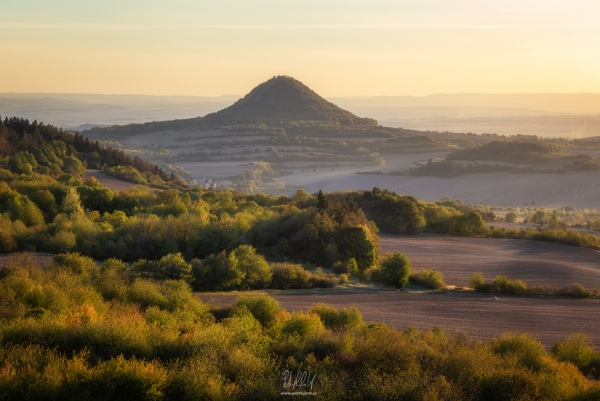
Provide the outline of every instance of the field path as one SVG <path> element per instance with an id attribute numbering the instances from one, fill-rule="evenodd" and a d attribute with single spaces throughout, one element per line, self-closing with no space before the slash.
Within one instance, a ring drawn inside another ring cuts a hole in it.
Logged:
<path id="1" fill-rule="evenodd" d="M 416 236 L 394 235 L 381 235 L 381 253 L 399 251 L 407 255 L 411 261 L 413 270 L 418 270 L 426 268 L 440 271 L 449 285 L 467 285 L 472 272 L 482 272 L 486 279 L 492 280 L 498 275 L 503 275 L 512 280 L 520 279 L 530 286 L 546 285 L 553 286 L 566 286 L 577 282 L 588 288 L 600 288 L 600 252 L 578 247 L 538 241 L 486 238 L 467 238 L 429 234 Z"/>
<path id="2" fill-rule="evenodd" d="M 575 332 L 588 334 L 596 347 L 600 346 L 600 299 L 584 300 L 559 297 L 521 297 L 495 296 L 476 294 L 404 293 L 395 291 L 352 293 L 322 291 L 318 293 L 282 293 L 273 295 L 288 311 L 307 310 L 315 303 L 322 302 L 338 308 L 356 306 L 361 312 L 365 321 L 382 322 L 401 331 L 412 326 L 425 331 L 437 326 L 445 330 L 465 332 L 483 340 L 489 340 L 506 332 L 514 331 L 532 333 L 548 348 Z M 235 295 L 218 295 L 202 294 L 201 298 L 205 301 L 213 300 L 227 306 L 235 300 Z"/>

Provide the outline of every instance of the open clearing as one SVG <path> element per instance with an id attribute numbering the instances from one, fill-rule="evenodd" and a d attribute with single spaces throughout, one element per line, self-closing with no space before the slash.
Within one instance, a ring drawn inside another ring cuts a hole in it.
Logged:
<path id="1" fill-rule="evenodd" d="M 587 333 L 596 347 L 600 345 L 600 323 L 599 314 L 600 300 L 582 300 L 557 297 L 516 297 L 498 296 L 496 301 L 493 296 L 476 294 L 413 294 L 394 291 L 362 293 L 324 292 L 284 293 L 272 295 L 288 310 L 308 310 L 314 303 L 322 302 L 340 308 L 355 306 L 360 310 L 366 322 L 383 322 L 402 331 L 411 326 L 423 330 L 431 329 L 437 326 L 445 330 L 465 332 L 483 340 L 489 340 L 503 333 L 513 331 L 533 334 L 548 348 L 573 333 Z M 235 299 L 236 295 L 217 295 L 203 294 L 199 296 L 205 301 L 219 302 L 223 305 L 231 304 Z"/>
<path id="2" fill-rule="evenodd" d="M 412 263 L 413 271 L 425 268 L 441 271 L 448 285 L 467 285 L 472 272 L 482 272 L 485 278 L 490 281 L 498 275 L 504 275 L 511 280 L 519 279 L 531 286 L 545 285 L 554 286 L 566 286 L 577 282 L 588 288 L 600 288 L 600 252 L 588 249 L 540 241 L 484 238 L 465 238 L 430 234 L 417 236 L 381 235 L 381 253 L 399 251 L 407 255 Z"/>
<path id="3" fill-rule="evenodd" d="M 47 267 L 51 265 L 54 259 L 55 255 L 47 253 L 30 253 L 29 255 L 33 258 L 38 265 L 42 267 Z M 6 266 L 11 258 L 17 254 L 10 254 L 0 255 L 0 269 Z"/>
<path id="4" fill-rule="evenodd" d="M 88 170 L 86 173 L 86 177 L 94 177 L 104 186 L 111 189 L 121 191 L 125 191 L 138 184 L 123 180 L 113 177 L 107 175 L 98 170 Z"/>

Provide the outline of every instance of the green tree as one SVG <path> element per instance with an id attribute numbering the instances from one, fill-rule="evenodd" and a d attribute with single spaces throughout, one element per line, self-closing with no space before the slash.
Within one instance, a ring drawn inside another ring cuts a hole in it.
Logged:
<path id="1" fill-rule="evenodd" d="M 372 240 L 368 229 L 362 226 L 361 226 L 343 228 L 339 233 L 337 242 L 339 251 L 345 260 L 354 259 L 356 263 L 359 272 L 364 272 L 372 266 L 376 264 L 378 259 L 378 253 L 376 245 Z"/>
<path id="2" fill-rule="evenodd" d="M 80 198 L 78 193 L 75 188 L 69 188 L 65 197 L 61 205 L 61 212 L 71 216 L 83 215 L 84 212 L 82 207 Z"/>
<path id="3" fill-rule="evenodd" d="M 272 277 L 272 273 L 268 264 L 263 256 L 256 253 L 256 251 L 251 245 L 241 245 L 232 252 L 230 254 L 228 258 L 229 264 L 231 269 L 243 272 L 243 279 L 241 283 L 241 287 L 255 289 L 267 287 L 271 281 Z"/>
<path id="4" fill-rule="evenodd" d="M 397 252 L 385 255 L 380 265 L 381 279 L 385 284 L 399 288 L 405 287 L 408 283 L 411 272 L 410 261 L 404 254 Z"/>
<path id="5" fill-rule="evenodd" d="M 511 211 L 507 213 L 505 217 L 505 222 L 512 223 L 516 222 L 517 217 L 518 217 L 516 212 Z"/>
<path id="6" fill-rule="evenodd" d="M 80 197 L 82 205 L 88 210 L 96 210 L 102 213 L 103 212 L 111 210 L 112 203 L 114 196 L 113 192 L 111 189 L 95 186 L 90 186 L 84 185 L 77 188 L 77 192 Z"/>
<path id="7" fill-rule="evenodd" d="M 329 204 L 329 202 L 326 196 L 322 191 L 323 190 L 319 190 L 317 197 L 316 207 L 318 212 L 322 212 L 328 208 Z"/>
<path id="8" fill-rule="evenodd" d="M 224 251 L 217 255 L 210 255 L 203 261 L 196 260 L 192 261 L 194 280 L 194 288 L 198 290 L 207 290 L 211 291 L 220 290 L 226 290 L 238 287 L 242 284 L 245 274 L 239 267 L 239 265 L 231 265 Z"/>

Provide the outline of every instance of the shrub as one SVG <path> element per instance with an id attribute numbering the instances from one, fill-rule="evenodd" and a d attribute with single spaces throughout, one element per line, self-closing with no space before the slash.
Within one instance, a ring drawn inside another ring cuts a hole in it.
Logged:
<path id="1" fill-rule="evenodd" d="M 142 307 L 157 306 L 161 308 L 167 308 L 168 304 L 168 299 L 162 293 L 158 284 L 152 280 L 144 279 L 138 279 L 133 282 L 128 292 L 128 298 L 131 302 L 140 304 Z"/>
<path id="2" fill-rule="evenodd" d="M 268 264 L 262 255 L 256 253 L 256 251 L 252 246 L 246 245 L 242 245 L 232 251 L 228 257 L 228 260 L 231 270 L 240 270 L 243 274 L 243 278 L 241 282 L 241 288 L 259 289 L 268 287 L 272 279 L 272 273 Z"/>
<path id="3" fill-rule="evenodd" d="M 579 298 L 587 298 L 591 296 L 592 295 L 590 291 L 582 285 L 578 283 L 575 283 L 570 286 L 567 293 L 568 295 Z"/>
<path id="4" fill-rule="evenodd" d="M 594 362 L 600 366 L 600 353 L 596 352 L 591 346 L 590 338 L 584 334 L 573 334 L 566 338 L 564 342 L 555 344 L 552 348 L 551 352 L 558 360 L 572 363 L 581 370 L 585 370 L 591 367 Z"/>
<path id="5" fill-rule="evenodd" d="M 311 273 L 298 264 L 282 263 L 275 263 L 271 265 L 272 277 L 270 288 L 285 290 L 288 289 L 297 289 L 310 288 L 311 286 L 310 277 L 311 279 Z"/>
<path id="6" fill-rule="evenodd" d="M 90 276 L 98 272 L 99 268 L 93 259 L 89 257 L 81 255 L 80 253 L 67 253 L 55 256 L 53 264 L 55 268 L 63 269 L 75 275 L 86 276 Z"/>
<path id="7" fill-rule="evenodd" d="M 486 282 L 482 273 L 480 272 L 474 272 L 471 276 L 470 280 L 469 281 L 469 287 L 479 292 L 488 292 L 485 287 L 486 283 Z"/>
<path id="8" fill-rule="evenodd" d="M 352 258 L 346 262 L 340 262 L 342 261 L 336 262 L 333 266 L 333 272 L 337 274 L 357 274 L 359 270 L 358 267 L 358 263 L 357 265 L 356 259 Z"/>
<path id="9" fill-rule="evenodd" d="M 323 323 L 318 315 L 314 314 L 306 314 L 299 312 L 294 312 L 289 320 L 284 322 L 281 329 L 282 334 L 287 335 L 297 335 L 301 337 L 305 337 L 311 335 L 321 333 L 324 329 Z"/>
<path id="10" fill-rule="evenodd" d="M 516 212 L 511 211 L 507 213 L 505 217 L 505 221 L 510 223 L 514 223 L 516 220 L 518 216 Z"/>
<path id="11" fill-rule="evenodd" d="M 315 288 L 335 288 L 336 284 L 336 280 L 335 277 L 327 276 L 319 276 L 313 275 L 309 280 L 312 287 Z"/>
<path id="12" fill-rule="evenodd" d="M 377 279 L 382 281 L 384 284 L 398 288 L 404 287 L 408 283 L 411 271 L 410 268 L 410 261 L 404 254 L 395 251 L 393 254 L 386 254 L 383 259 L 379 268 L 380 272 Z"/>
<path id="13" fill-rule="evenodd" d="M 433 290 L 442 289 L 446 287 L 443 277 L 441 273 L 437 271 L 425 269 L 421 271 L 410 275 L 409 280 L 412 284 L 418 285 Z"/>
<path id="14" fill-rule="evenodd" d="M 238 297 L 232 308 L 232 313 L 234 313 L 241 308 L 244 307 L 248 309 L 254 318 L 260 322 L 262 326 L 267 327 L 271 325 L 281 310 L 279 302 L 273 298 L 267 295 L 259 294 L 261 295 L 246 295 Z"/>
<path id="15" fill-rule="evenodd" d="M 163 280 L 167 279 L 178 280 L 182 280 L 190 283 L 193 281 L 192 266 L 191 264 L 186 263 L 180 252 L 175 254 L 170 254 L 163 256 L 159 261 L 148 261 L 144 259 L 136 261 L 133 266 L 133 270 L 141 274 L 143 277 Z"/>
<path id="16" fill-rule="evenodd" d="M 522 294 L 526 293 L 527 288 L 524 282 L 517 280 L 511 282 L 504 276 L 497 276 L 492 283 L 492 292 L 495 292 L 503 294 Z"/>

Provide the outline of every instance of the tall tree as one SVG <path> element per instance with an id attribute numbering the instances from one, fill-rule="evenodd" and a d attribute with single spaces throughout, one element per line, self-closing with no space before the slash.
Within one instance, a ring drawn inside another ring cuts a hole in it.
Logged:
<path id="1" fill-rule="evenodd" d="M 317 196 L 317 202 L 315 206 L 317 207 L 318 212 L 321 212 L 327 209 L 329 205 L 329 201 L 321 189 L 318 193 Z"/>

